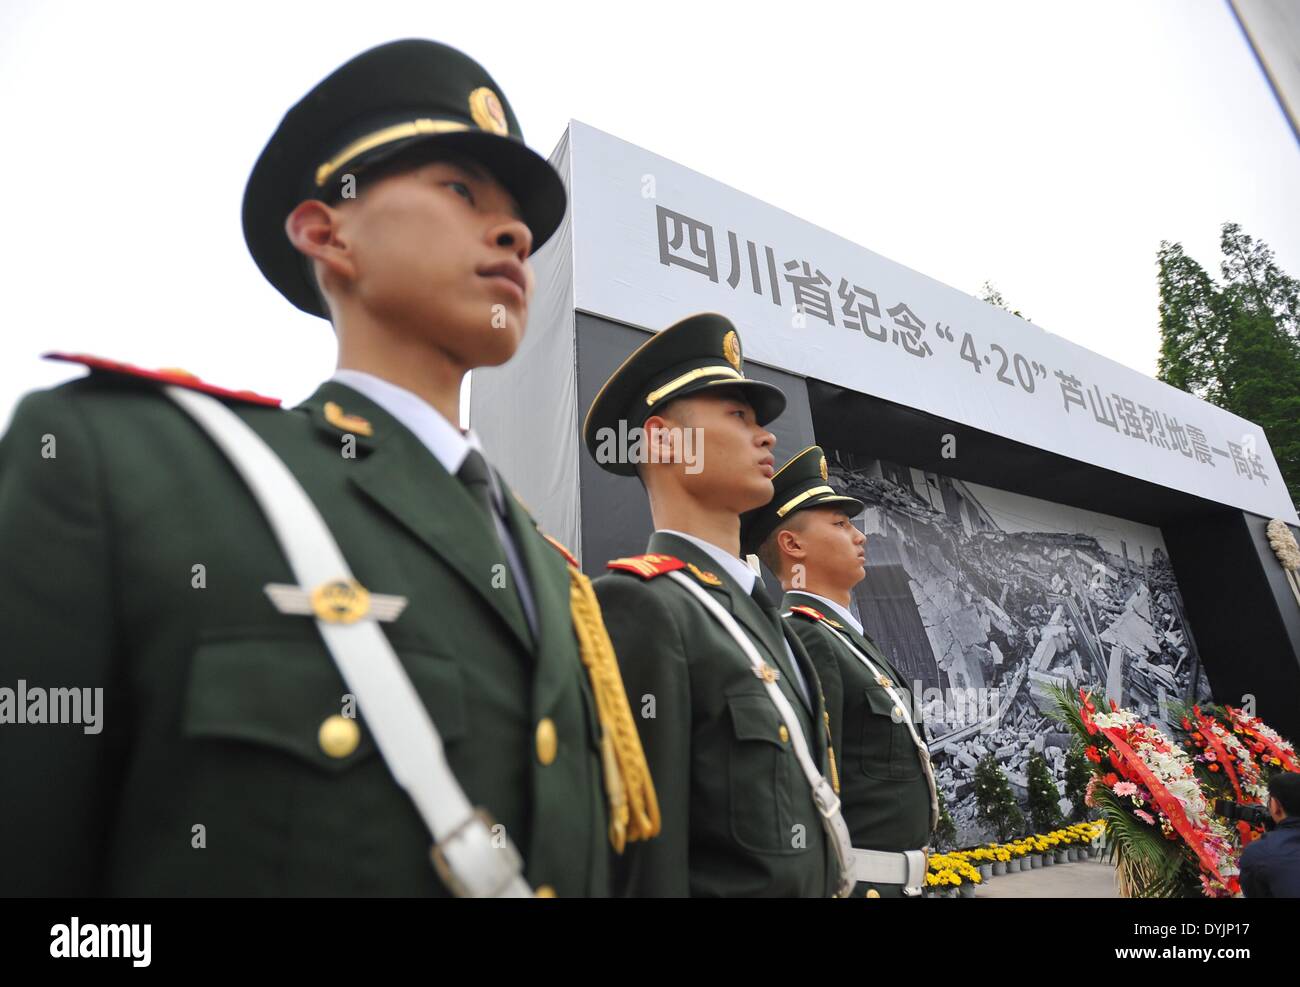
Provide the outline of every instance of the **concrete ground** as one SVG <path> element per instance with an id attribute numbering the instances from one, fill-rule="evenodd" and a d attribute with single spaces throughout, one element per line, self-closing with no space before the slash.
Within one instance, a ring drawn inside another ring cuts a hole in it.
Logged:
<path id="1" fill-rule="evenodd" d="M 1092 859 L 1078 862 L 1063 864 L 994 877 L 977 887 L 975 898 L 1118 898 L 1118 892 L 1114 866 Z"/>

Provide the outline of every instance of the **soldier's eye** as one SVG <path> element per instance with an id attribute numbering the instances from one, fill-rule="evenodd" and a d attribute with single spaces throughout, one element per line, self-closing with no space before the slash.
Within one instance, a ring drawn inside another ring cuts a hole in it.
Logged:
<path id="1" fill-rule="evenodd" d="M 476 203 L 471 189 L 465 183 L 459 182 L 448 182 L 447 186 L 455 191 L 467 200 L 472 206 Z"/>

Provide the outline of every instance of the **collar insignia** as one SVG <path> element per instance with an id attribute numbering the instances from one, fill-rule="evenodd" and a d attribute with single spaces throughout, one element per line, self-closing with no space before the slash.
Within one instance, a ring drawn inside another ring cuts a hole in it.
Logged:
<path id="1" fill-rule="evenodd" d="M 338 404 L 331 401 L 324 405 L 323 411 L 326 421 L 333 426 L 343 431 L 369 437 L 373 435 L 373 427 L 369 421 L 359 416 L 346 414 Z"/>
<path id="2" fill-rule="evenodd" d="M 712 572 L 704 571 L 692 563 L 687 563 L 687 567 L 692 574 L 700 581 L 706 585 L 718 587 L 722 586 L 722 580 Z"/>

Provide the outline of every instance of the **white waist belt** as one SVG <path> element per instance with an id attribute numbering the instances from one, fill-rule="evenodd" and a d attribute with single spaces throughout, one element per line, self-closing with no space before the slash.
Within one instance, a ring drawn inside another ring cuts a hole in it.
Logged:
<path id="1" fill-rule="evenodd" d="M 919 850 L 896 852 L 867 850 L 854 848 L 851 852 L 851 873 L 856 882 L 903 885 L 906 897 L 921 895 L 927 865 L 924 852 Z"/>

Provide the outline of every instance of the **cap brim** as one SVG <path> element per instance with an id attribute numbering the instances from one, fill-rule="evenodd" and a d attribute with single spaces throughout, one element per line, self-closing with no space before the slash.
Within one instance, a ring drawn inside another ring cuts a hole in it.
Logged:
<path id="1" fill-rule="evenodd" d="M 821 495 L 800 506 L 801 510 L 810 508 L 823 507 L 840 507 L 851 518 L 855 518 L 863 512 L 866 506 L 864 502 L 849 496 L 836 494 L 834 495 Z"/>
<path id="2" fill-rule="evenodd" d="M 646 418 L 671 402 L 687 396 L 698 395 L 702 392 L 724 388 L 731 388 L 741 391 L 754 410 L 757 424 L 763 426 L 777 418 L 785 409 L 787 400 L 783 391 L 774 385 L 750 378 L 743 379 L 724 378 L 712 380 L 702 380 L 685 386 L 669 395 L 657 405 L 648 410 Z"/>
<path id="3" fill-rule="evenodd" d="M 809 509 L 828 507 L 839 507 L 851 518 L 855 518 L 865 510 L 866 505 L 863 501 L 846 495 L 834 494 L 820 494 L 800 504 L 798 508 L 783 518 L 778 518 L 768 514 L 762 514 L 765 521 L 761 528 L 745 526 L 742 522 L 741 539 L 742 552 L 746 554 L 756 554 L 764 541 L 783 523 L 791 516 Z"/>

